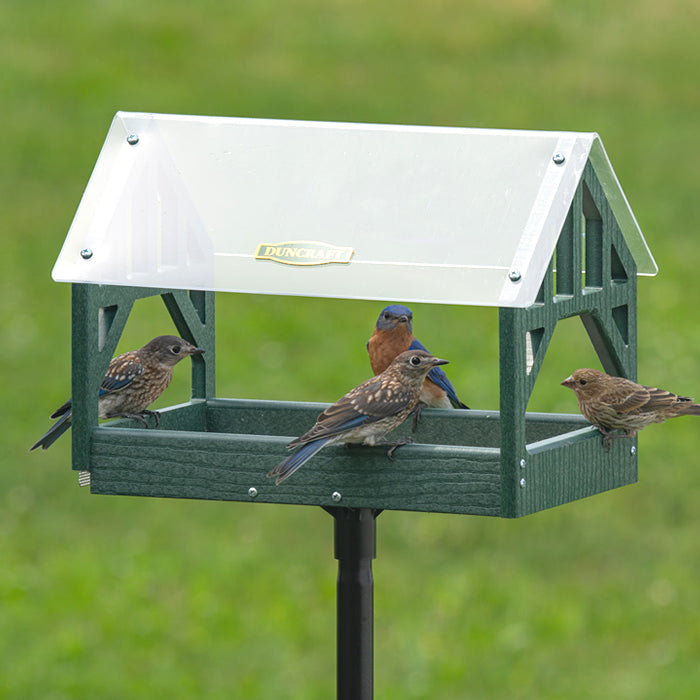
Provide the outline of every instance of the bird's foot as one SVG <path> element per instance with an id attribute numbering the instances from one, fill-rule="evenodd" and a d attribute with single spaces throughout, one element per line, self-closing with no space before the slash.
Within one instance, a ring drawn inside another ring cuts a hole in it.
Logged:
<path id="1" fill-rule="evenodd" d="M 149 427 L 146 419 L 144 416 L 147 412 L 146 411 L 137 414 L 133 413 L 120 413 L 109 416 L 109 418 L 127 418 L 137 420 L 143 424 L 145 428 Z"/>
<path id="2" fill-rule="evenodd" d="M 636 436 L 627 432 L 623 433 L 614 433 L 601 426 L 596 426 L 598 430 L 602 436 L 602 444 L 609 452 L 611 448 L 611 443 L 612 439 L 632 438 Z"/>
<path id="3" fill-rule="evenodd" d="M 391 462 L 393 459 L 393 454 L 397 448 L 403 445 L 411 443 L 413 441 L 411 437 L 407 437 L 403 438 L 400 438 L 394 441 L 378 443 L 378 445 L 384 446 L 388 446 L 387 456 Z"/>
<path id="4" fill-rule="evenodd" d="M 142 415 L 151 416 L 153 416 L 155 421 L 155 427 L 159 427 L 160 418 L 160 414 L 158 411 L 154 411 L 146 409 L 142 411 Z"/>
<path id="5" fill-rule="evenodd" d="M 425 404 L 419 402 L 416 406 L 413 413 L 412 432 L 416 432 L 420 420 L 422 409 Z"/>
<path id="6" fill-rule="evenodd" d="M 385 441 L 369 443 L 364 443 L 367 445 L 373 447 L 388 447 L 387 456 L 393 462 L 393 452 L 399 447 L 406 444 L 412 443 L 413 439 L 410 437 L 405 437 L 403 438 L 398 438 L 392 441 Z M 344 448 L 347 450 L 362 446 L 360 443 L 344 443 Z"/>

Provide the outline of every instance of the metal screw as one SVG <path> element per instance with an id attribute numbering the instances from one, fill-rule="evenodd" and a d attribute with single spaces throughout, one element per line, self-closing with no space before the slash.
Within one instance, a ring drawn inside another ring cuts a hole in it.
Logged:
<path id="1" fill-rule="evenodd" d="M 518 282 L 521 278 L 521 274 L 519 270 L 515 269 L 510 271 L 508 276 L 509 278 L 512 282 Z"/>
<path id="2" fill-rule="evenodd" d="M 560 152 L 556 152 L 553 156 L 552 160 L 555 164 L 560 165 L 564 163 L 566 159 L 564 154 Z"/>
<path id="3" fill-rule="evenodd" d="M 342 497 L 341 493 L 337 491 L 334 491 L 331 496 L 332 500 L 337 503 L 341 501 Z"/>
<path id="4" fill-rule="evenodd" d="M 81 257 L 86 260 L 90 259 L 93 255 L 93 251 L 89 248 L 85 247 L 87 248 L 82 249 L 80 252 Z"/>
<path id="5" fill-rule="evenodd" d="M 91 471 L 80 471 L 78 474 L 78 478 L 79 486 L 82 487 L 89 486 L 91 482 Z"/>
<path id="6" fill-rule="evenodd" d="M 526 461 L 525 459 L 521 459 L 520 462 L 520 466 L 523 470 L 526 466 Z"/>
<path id="7" fill-rule="evenodd" d="M 128 144 L 133 146 L 138 144 L 139 142 L 139 136 L 136 134 L 129 134 L 126 139 Z"/>
<path id="8" fill-rule="evenodd" d="M 633 456 L 636 454 L 636 450 L 637 451 L 635 446 L 632 446 L 630 449 L 630 455 Z"/>
<path id="9" fill-rule="evenodd" d="M 250 487 L 248 490 L 248 494 L 250 498 L 256 498 L 258 494 L 258 490 L 254 487 Z"/>
<path id="10" fill-rule="evenodd" d="M 521 488 L 525 488 L 526 484 L 526 480 L 525 478 L 521 478 L 519 482 L 519 484 Z"/>

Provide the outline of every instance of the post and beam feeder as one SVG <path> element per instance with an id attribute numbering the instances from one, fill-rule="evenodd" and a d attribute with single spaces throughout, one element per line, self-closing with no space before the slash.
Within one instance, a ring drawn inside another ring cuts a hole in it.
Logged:
<path id="1" fill-rule="evenodd" d="M 338 560 L 338 697 L 369 698 L 372 693 L 372 578 L 376 517 L 384 509 L 519 517 L 637 481 L 637 439 L 617 441 L 604 450 L 598 431 L 578 415 L 528 413 L 527 404 L 557 321 L 579 315 L 606 372 L 636 379 L 636 277 L 658 271 L 597 133 L 498 130 L 184 116 L 120 112 L 116 114 L 52 275 L 73 285 L 73 465 L 93 493 L 317 505 L 333 514 Z M 288 440 L 306 431 L 327 404 L 218 398 L 215 387 L 215 291 L 497 307 L 499 311 L 500 410 L 425 410 L 412 443 L 398 450 L 393 463 L 377 448 L 326 448 L 292 478 L 277 487 L 264 475 L 283 457 Z M 192 400 L 163 410 L 158 429 L 144 430 L 132 419 L 98 424 L 97 391 L 136 300 L 160 295 L 181 336 L 207 351 L 192 360 Z"/>

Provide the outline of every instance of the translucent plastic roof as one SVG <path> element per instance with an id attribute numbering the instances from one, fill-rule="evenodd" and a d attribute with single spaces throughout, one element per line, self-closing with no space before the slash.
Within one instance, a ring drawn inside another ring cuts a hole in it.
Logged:
<path id="1" fill-rule="evenodd" d="M 544 132 L 182 116 L 119 112 L 115 117 L 52 274 L 57 281 L 393 301 L 524 307 L 533 303 L 587 160 L 591 161 L 641 274 L 656 274 L 656 266 L 596 133 Z"/>

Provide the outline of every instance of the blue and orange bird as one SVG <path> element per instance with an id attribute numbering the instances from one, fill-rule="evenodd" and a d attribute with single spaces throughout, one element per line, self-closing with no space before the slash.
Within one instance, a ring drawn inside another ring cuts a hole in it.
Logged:
<path id="1" fill-rule="evenodd" d="M 387 456 L 391 459 L 394 451 L 398 446 L 410 442 L 412 438 L 398 438 L 394 441 L 384 441 L 385 435 L 398 427 L 413 411 L 418 403 L 426 375 L 437 366 L 447 364 L 446 360 L 437 358 L 424 350 L 410 350 L 402 353 L 381 373 L 357 386 L 324 411 L 310 430 L 287 445 L 288 449 L 300 448 L 270 471 L 266 476 L 275 478 L 278 486 L 325 446 L 337 443 L 357 443 L 372 446 L 389 446 Z"/>
<path id="2" fill-rule="evenodd" d="M 124 417 L 140 420 L 148 427 L 145 415 L 153 415 L 158 426 L 159 413 L 147 409 L 167 388 L 172 378 L 174 366 L 184 358 L 193 355 L 201 354 L 205 351 L 176 336 L 166 335 L 156 337 L 138 350 L 127 352 L 113 358 L 109 365 L 99 391 L 98 404 L 98 416 L 102 419 L 108 419 Z M 30 449 L 30 451 L 40 447 L 45 450 L 71 427 L 72 403 L 70 399 L 53 413 L 50 417 L 59 419 Z"/>
<path id="3" fill-rule="evenodd" d="M 384 371 L 397 355 L 408 350 L 427 350 L 413 335 L 412 324 L 413 316 L 411 310 L 405 306 L 396 304 L 385 307 L 380 314 L 372 335 L 367 343 L 367 349 L 372 369 L 375 375 Z M 421 392 L 420 403 L 426 406 L 436 408 L 456 408 L 467 409 L 468 407 L 460 401 L 453 386 L 442 369 L 436 365 L 428 374 Z"/>

